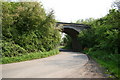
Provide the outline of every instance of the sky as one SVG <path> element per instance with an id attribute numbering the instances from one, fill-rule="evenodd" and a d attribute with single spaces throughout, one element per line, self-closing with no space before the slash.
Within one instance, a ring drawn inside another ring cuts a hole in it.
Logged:
<path id="1" fill-rule="evenodd" d="M 51 12 L 49 11 L 54 10 L 55 19 L 61 22 L 75 22 L 80 19 L 84 19 L 93 18 L 95 19 L 103 17 L 110 11 L 108 10 L 112 8 L 112 5 L 115 0 L 10 0 L 11 1 L 22 1 L 27 2 L 34 1 L 32 2 L 36 1 L 41 2 L 46 11 L 47 12 Z M 10 1 L 8 0 L 6 0 L 8 1 Z"/>
<path id="2" fill-rule="evenodd" d="M 80 19 L 95 18 L 95 19 L 98 18 L 104 17 L 112 7 L 111 8 L 112 3 L 116 0 L 40 0 L 38 1 L 42 2 L 43 6 L 46 10 L 48 13 L 51 9 L 54 10 L 55 19 L 62 22 L 74 22 Z"/>

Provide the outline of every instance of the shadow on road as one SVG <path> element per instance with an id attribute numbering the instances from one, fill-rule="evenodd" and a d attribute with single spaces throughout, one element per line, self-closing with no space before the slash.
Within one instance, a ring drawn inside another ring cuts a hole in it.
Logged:
<path id="1" fill-rule="evenodd" d="M 72 50 L 68 49 L 64 49 L 60 48 L 59 51 L 62 52 L 75 52 Z"/>

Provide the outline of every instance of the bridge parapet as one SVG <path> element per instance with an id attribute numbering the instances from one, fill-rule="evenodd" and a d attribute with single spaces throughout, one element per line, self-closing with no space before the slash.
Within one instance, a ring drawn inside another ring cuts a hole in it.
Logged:
<path id="1" fill-rule="evenodd" d="M 90 28 L 90 26 L 83 24 L 71 23 L 59 22 L 57 22 L 56 25 L 56 27 L 58 27 L 62 29 L 66 28 L 70 28 L 75 30 L 79 32 L 84 29 L 86 29 Z"/>

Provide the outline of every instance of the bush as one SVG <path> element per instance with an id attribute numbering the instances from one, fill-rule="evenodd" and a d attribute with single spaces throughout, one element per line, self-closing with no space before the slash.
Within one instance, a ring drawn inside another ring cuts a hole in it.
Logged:
<path id="1" fill-rule="evenodd" d="M 89 55 L 93 58 L 104 67 L 107 69 L 109 74 L 114 75 L 114 76 L 119 78 L 120 76 L 119 68 L 120 64 L 119 65 L 120 60 L 119 58 L 120 56 L 119 51 L 118 51 L 120 47 L 119 43 L 120 39 L 119 35 L 120 25 L 120 12 L 117 10 L 113 9 L 109 11 L 109 15 L 108 13 L 105 17 L 98 19 L 97 19 L 89 23 L 89 21 L 87 24 L 91 25 L 91 29 L 81 31 L 79 35 L 78 34 L 79 41 L 83 48 L 83 52 L 88 54 Z"/>
<path id="2" fill-rule="evenodd" d="M 91 29 L 81 31 L 78 36 L 79 43 L 82 47 L 82 49 L 87 48 L 93 47 L 96 43 L 95 38 L 96 40 L 96 37 L 94 33 L 94 29 L 91 28 Z"/>
<path id="3" fill-rule="evenodd" d="M 9 42 L 3 41 L 2 44 L 2 57 L 7 57 L 20 56 L 27 53 L 27 51 L 23 48 L 13 42 Z"/>
<path id="4" fill-rule="evenodd" d="M 3 11 L 2 18 L 2 26 L 3 44 L 2 49 L 3 47 L 2 53 L 3 51 L 2 55 L 6 57 L 10 57 L 22 55 L 26 53 L 35 52 L 39 52 L 39 51 L 43 52 L 45 51 L 49 51 L 56 48 L 59 43 L 60 39 L 60 35 L 58 30 L 55 29 L 55 21 L 53 13 L 53 11 L 52 11 L 47 14 L 46 14 L 44 9 L 41 4 L 42 3 L 32 2 L 17 2 L 19 3 L 13 2 L 3 2 L 2 5 L 3 8 L 2 13 Z"/>
<path id="5" fill-rule="evenodd" d="M 79 41 L 83 48 L 83 49 L 86 48 L 91 48 L 95 47 L 94 48 L 108 51 L 112 53 L 118 53 L 119 42 L 119 38 L 120 40 L 118 33 L 119 35 L 119 22 L 115 22 L 120 20 L 119 18 L 120 16 L 118 13 L 120 13 L 120 12 L 119 12 L 115 10 L 110 10 L 110 13 L 104 17 L 93 21 L 93 22 L 88 23 L 90 26 L 91 24 L 91 29 L 81 31 L 78 37 Z"/>

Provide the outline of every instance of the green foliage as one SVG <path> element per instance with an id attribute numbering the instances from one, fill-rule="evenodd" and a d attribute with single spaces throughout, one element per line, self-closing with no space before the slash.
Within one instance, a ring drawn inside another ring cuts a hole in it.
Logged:
<path id="1" fill-rule="evenodd" d="M 9 42 L 3 41 L 2 44 L 2 57 L 10 57 L 17 56 L 21 56 L 21 55 L 26 53 L 26 50 L 13 42 Z"/>
<path id="2" fill-rule="evenodd" d="M 99 35 L 99 37 L 95 40 L 97 41 L 99 45 L 95 45 L 100 49 L 107 50 L 107 51 L 111 51 L 113 53 L 118 53 L 118 30 L 108 30 L 104 32 L 103 31 L 103 35 Z"/>
<path id="3" fill-rule="evenodd" d="M 78 37 L 79 37 L 80 44 L 82 45 L 83 49 L 85 48 L 89 48 L 94 47 L 95 49 L 99 49 L 108 51 L 112 53 L 118 53 L 118 51 L 119 43 L 118 43 L 120 38 L 119 38 L 118 34 L 119 36 L 119 29 L 120 25 L 119 27 L 120 23 L 119 24 L 120 20 L 120 12 L 116 10 L 112 9 L 114 10 L 110 10 L 109 14 L 102 18 L 92 21 L 94 22 L 87 23 L 91 25 L 91 29 L 81 31 Z"/>
<path id="4" fill-rule="evenodd" d="M 88 29 L 90 30 L 84 30 L 80 32 L 78 36 L 79 44 L 81 44 L 83 50 L 85 48 L 89 48 L 95 45 L 93 44 L 96 44 L 95 39 L 96 37 L 94 35 L 94 30 L 92 29 Z"/>
<path id="5" fill-rule="evenodd" d="M 89 24 L 89 25 L 93 23 L 95 19 L 93 18 L 89 18 L 87 19 L 83 20 L 85 19 L 80 19 L 76 21 L 76 23 L 81 24 Z"/>
<path id="6" fill-rule="evenodd" d="M 7 56 L 11 57 L 21 55 L 26 53 L 41 51 L 49 51 L 55 48 L 56 48 L 59 43 L 60 39 L 60 35 L 58 30 L 55 29 L 55 21 L 53 13 L 53 11 L 52 11 L 47 14 L 46 14 L 44 9 L 41 4 L 40 4 L 36 2 L 16 2 L 18 3 L 12 2 L 3 2 L 2 5 L 3 8 L 2 13 L 3 11 L 2 19 L 2 23 L 3 47 L 3 56 Z"/>
<path id="7" fill-rule="evenodd" d="M 63 41 L 64 47 L 62 48 L 67 49 L 72 49 L 72 40 L 70 36 L 66 34 L 64 38 L 63 37 Z"/>
<path id="8" fill-rule="evenodd" d="M 119 33 L 120 27 L 120 12 L 117 10 L 113 9 L 109 11 L 109 15 L 108 13 L 105 17 L 88 22 L 85 24 L 89 24 L 91 27 L 91 29 L 89 29 L 81 31 L 79 35 L 78 36 L 79 42 L 82 46 L 84 51 L 84 53 L 86 53 L 92 57 L 99 63 L 108 70 L 108 73 L 117 77 L 120 77 L 120 72 L 118 72 L 120 68 L 119 69 L 120 63 L 119 65 L 120 60 L 119 58 L 120 56 L 119 51 L 118 51 L 120 47 L 119 43 L 120 39 Z"/>
<path id="9" fill-rule="evenodd" d="M 92 47 L 91 49 L 90 49 L 86 51 L 85 52 L 93 58 L 104 67 L 109 71 L 107 73 L 115 76 L 120 78 L 120 71 L 119 73 L 120 67 L 120 62 L 119 64 L 120 60 L 120 57 L 119 59 L 120 55 L 120 54 L 114 54 L 101 50 L 93 51 Z"/>
<path id="10" fill-rule="evenodd" d="M 55 55 L 59 53 L 59 49 L 55 49 L 47 52 L 36 52 L 25 54 L 21 56 L 11 57 L 3 57 L 2 60 L 2 64 L 12 63 L 17 62 L 25 61 L 30 60 L 44 58 L 50 56 Z"/>

